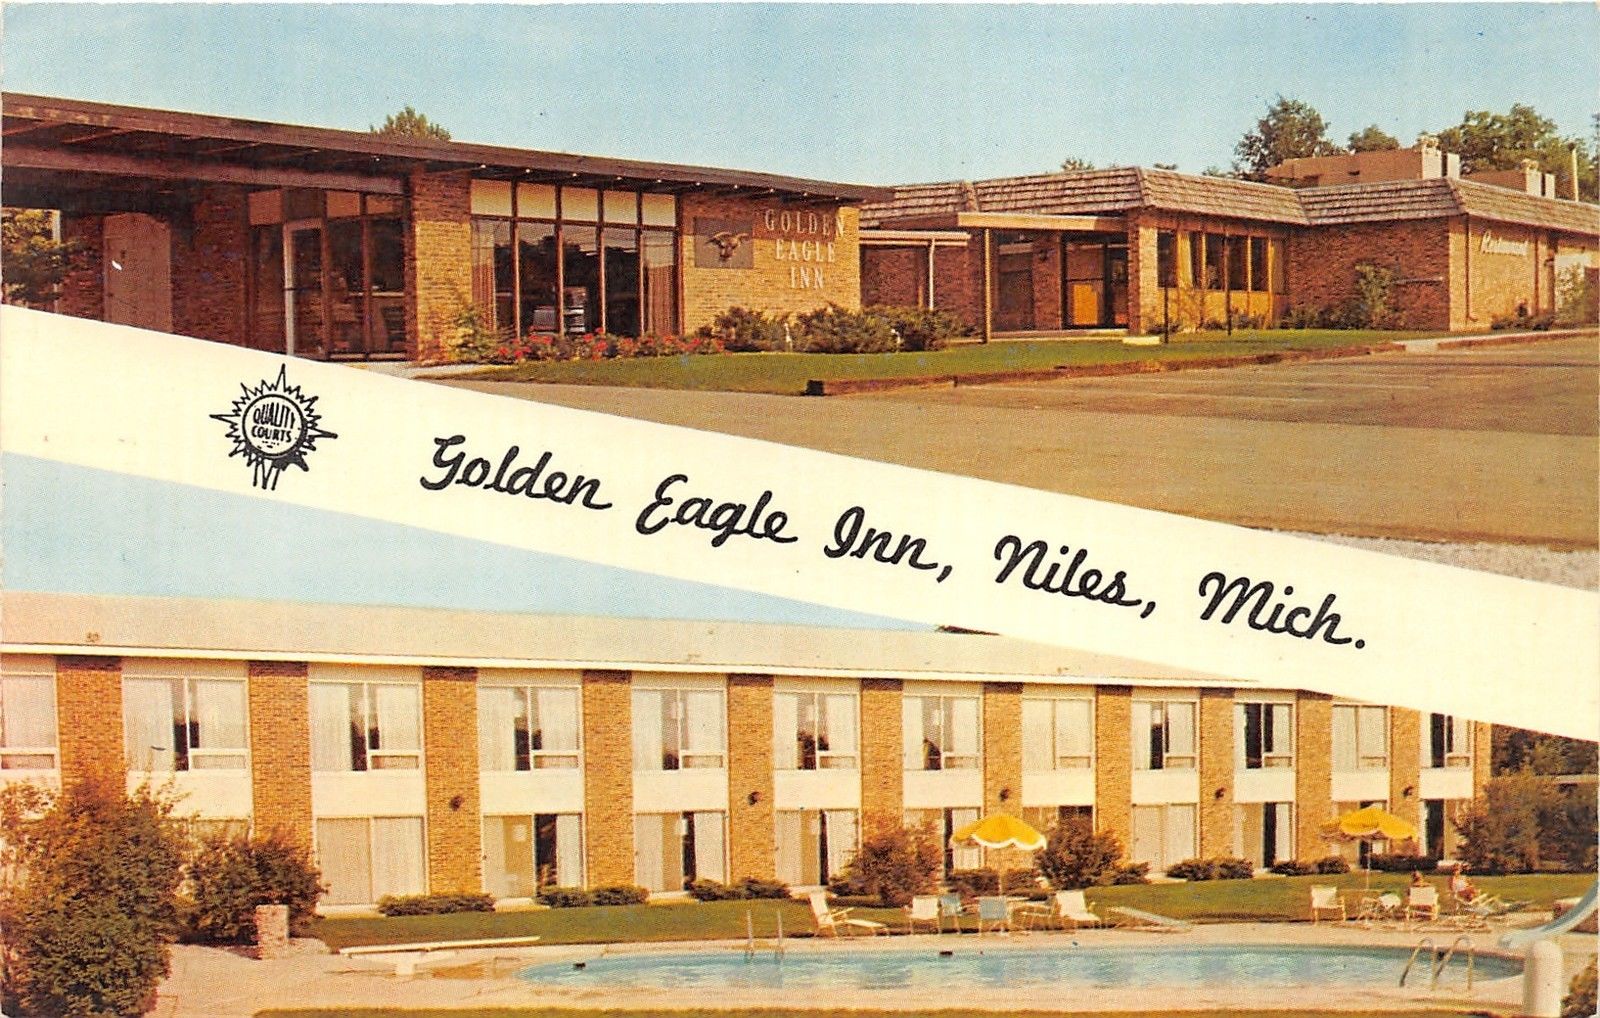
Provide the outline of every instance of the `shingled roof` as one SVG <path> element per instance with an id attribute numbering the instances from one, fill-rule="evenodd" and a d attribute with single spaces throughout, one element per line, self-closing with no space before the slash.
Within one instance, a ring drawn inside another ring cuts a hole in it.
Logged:
<path id="1" fill-rule="evenodd" d="M 1441 218 L 1463 215 L 1586 234 L 1600 234 L 1600 207 L 1591 204 L 1543 198 L 1504 188 L 1449 178 L 1391 181 L 1303 189 L 1139 167 L 1067 172 L 969 182 L 957 181 L 896 187 L 890 200 L 864 203 L 861 214 L 862 227 L 870 228 L 900 221 L 965 212 L 1024 212 L 1049 215 L 1115 214 L 1138 207 L 1303 226 L 1315 226 Z"/>

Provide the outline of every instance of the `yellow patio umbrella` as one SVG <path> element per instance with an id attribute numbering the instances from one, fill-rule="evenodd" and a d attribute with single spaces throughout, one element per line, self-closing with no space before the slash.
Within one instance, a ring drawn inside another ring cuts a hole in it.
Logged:
<path id="1" fill-rule="evenodd" d="M 1403 841 L 1416 838 L 1417 830 L 1413 824 L 1374 805 L 1352 811 L 1323 826 L 1322 831 L 1325 836 L 1343 841 Z M 1370 890 L 1370 860 L 1365 868 L 1366 884 Z"/>
<path id="2" fill-rule="evenodd" d="M 1046 837 L 1023 820 L 1005 813 L 996 813 L 964 825 L 953 832 L 950 840 L 952 844 L 971 842 L 984 848 L 997 849 L 1015 848 L 1025 851 L 1037 851 L 1046 845 Z"/>

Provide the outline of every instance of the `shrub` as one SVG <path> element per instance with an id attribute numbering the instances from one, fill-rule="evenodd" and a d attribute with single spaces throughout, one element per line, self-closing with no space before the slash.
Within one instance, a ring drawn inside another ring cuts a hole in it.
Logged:
<path id="1" fill-rule="evenodd" d="M 1254 878 L 1254 866 L 1249 860 L 1227 857 L 1219 857 L 1209 861 L 1215 866 L 1216 880 L 1229 880 L 1250 879 Z"/>
<path id="2" fill-rule="evenodd" d="M 1166 876 L 1173 879 L 1179 879 L 1192 882 L 1208 881 L 1217 879 L 1218 870 L 1214 859 L 1185 859 L 1166 868 Z"/>
<path id="3" fill-rule="evenodd" d="M 586 889 L 574 887 L 547 887 L 538 891 L 536 897 L 538 902 L 552 908 L 565 908 L 586 907 L 594 904 L 593 895 Z"/>
<path id="4" fill-rule="evenodd" d="M 1395 314 L 1390 303 L 1396 275 L 1394 270 L 1371 263 L 1362 263 L 1355 266 L 1355 296 L 1351 313 L 1352 328 L 1382 328 L 1391 324 Z"/>
<path id="5" fill-rule="evenodd" d="M 1291 859 L 1289 860 L 1281 860 L 1275 863 L 1270 867 L 1270 871 L 1277 874 L 1288 876 L 1302 876 L 1309 875 L 1315 872 L 1320 872 L 1314 864 L 1299 860 Z"/>
<path id="6" fill-rule="evenodd" d="M 1597 966 L 1595 961 L 1591 961 L 1588 966 L 1574 977 L 1569 985 L 1569 992 L 1563 1000 L 1561 1014 L 1562 1018 L 1587 1018 L 1600 1013 L 1597 1009 Z"/>
<path id="7" fill-rule="evenodd" d="M 490 323 L 487 313 L 477 305 L 463 300 L 450 323 L 456 334 L 455 342 L 446 353 L 454 360 L 474 363 L 492 361 L 497 351 L 516 339 L 510 330 L 495 329 Z"/>
<path id="8" fill-rule="evenodd" d="M 1437 868 L 1438 857 L 1413 854 L 1386 854 L 1374 853 L 1368 856 L 1368 867 L 1374 871 L 1387 872 L 1430 872 Z"/>
<path id="9" fill-rule="evenodd" d="M 33 786 L 12 785 L 0 792 L 0 836 L 4 842 L 3 868 L 8 878 L 0 892 L 0 921 L 5 931 L 0 978 L 7 1012 L 80 1018 L 147 1013 L 154 1005 L 157 986 L 170 970 L 168 947 L 180 929 L 176 891 L 181 875 L 184 838 L 171 817 L 173 800 L 164 792 L 142 787 L 129 795 L 122 773 L 93 776 L 67 786 L 58 796 Z"/>
<path id="10" fill-rule="evenodd" d="M 1125 885 L 1148 884 L 1149 880 L 1148 876 L 1149 864 L 1144 862 L 1117 865 L 1108 882 L 1113 885 Z"/>
<path id="11" fill-rule="evenodd" d="M 593 905 L 603 906 L 643 904 L 649 899 L 649 891 L 645 888 L 634 885 L 614 885 L 594 889 L 592 893 Z"/>
<path id="12" fill-rule="evenodd" d="M 1316 861 L 1313 865 L 1315 873 L 1323 875 L 1336 875 L 1349 873 L 1351 868 L 1347 860 L 1338 855 L 1329 855 Z"/>
<path id="13" fill-rule="evenodd" d="M 986 868 L 964 870 L 952 870 L 947 873 L 945 883 L 951 892 L 967 898 L 999 894 L 999 875 L 994 869 Z"/>
<path id="14" fill-rule="evenodd" d="M 859 894 L 874 895 L 885 906 L 900 906 L 909 902 L 912 896 L 933 890 L 941 864 L 942 852 L 930 826 L 919 830 L 893 829 L 872 834 L 863 839 L 860 849 L 847 869 L 845 877 L 840 883 Z"/>
<path id="15" fill-rule="evenodd" d="M 1288 309 L 1279 324 L 1279 328 L 1288 329 L 1304 330 L 1319 328 L 1324 319 L 1325 313 L 1323 309 L 1313 306 L 1301 305 Z"/>
<path id="16" fill-rule="evenodd" d="M 324 890 L 317 867 L 312 863 L 309 852 L 276 832 L 265 837 L 223 836 L 204 839 L 186 867 L 190 902 L 186 918 L 187 936 L 203 942 L 244 944 L 255 943 L 255 907 L 262 905 L 288 905 L 290 930 L 293 935 L 306 935 L 314 918 L 317 901 Z"/>
<path id="17" fill-rule="evenodd" d="M 1088 821 L 1069 821 L 1054 826 L 1049 833 L 1045 847 L 1036 854 L 1035 863 L 1042 875 L 1055 889 L 1078 889 L 1111 883 L 1123 854 L 1122 842 L 1110 831 L 1095 832 Z"/>
<path id="18" fill-rule="evenodd" d="M 1522 770 L 1490 779 L 1484 786 L 1481 795 L 1470 803 L 1454 820 L 1460 835 L 1459 855 L 1474 874 L 1498 874 L 1538 870 L 1541 860 L 1541 828 L 1551 810 L 1551 787 L 1529 770 Z"/>
<path id="19" fill-rule="evenodd" d="M 709 326 L 702 327 L 697 334 L 708 339 L 719 339 L 727 351 L 734 352 L 749 352 L 783 350 L 787 349 L 789 318 L 787 314 L 769 318 L 763 312 L 735 306 L 717 315 Z"/>
<path id="20" fill-rule="evenodd" d="M 790 887 L 784 882 L 775 880 L 768 880 L 752 877 L 745 877 L 738 885 L 743 897 L 753 899 L 787 899 L 791 897 Z"/>
<path id="21" fill-rule="evenodd" d="M 1560 271 L 1557 275 L 1556 288 L 1557 320 L 1566 326 L 1595 321 L 1600 304 L 1597 300 L 1593 278 L 1580 266 L 1574 265 Z"/>
<path id="22" fill-rule="evenodd" d="M 824 308 L 801 315 L 798 320 L 798 334 L 795 345 L 797 349 L 812 353 L 874 353 L 891 352 L 896 349 L 896 338 L 888 320 L 866 312 L 847 310 L 835 304 L 831 304 Z"/>
<path id="23" fill-rule="evenodd" d="M 1012 869 L 1003 871 L 1001 879 L 1001 894 L 1030 894 L 1041 890 L 1040 883 L 1041 876 L 1035 869 Z"/>
<path id="24" fill-rule="evenodd" d="M 899 350 L 916 352 L 942 349 L 949 340 L 970 335 L 973 329 L 956 315 L 946 310 L 901 306 L 873 306 L 865 309 L 865 313 L 886 321 L 897 336 Z"/>
<path id="25" fill-rule="evenodd" d="M 411 895 L 402 896 L 384 895 L 377 903 L 377 911 L 386 916 L 414 916 L 447 914 L 469 912 L 493 912 L 494 898 L 486 893 L 460 893 L 454 894 Z"/>
<path id="26" fill-rule="evenodd" d="M 686 888 L 691 897 L 698 901 L 710 901 L 733 900 L 741 899 L 745 897 L 741 888 L 736 885 L 730 885 L 707 879 L 698 879 L 691 882 Z"/>

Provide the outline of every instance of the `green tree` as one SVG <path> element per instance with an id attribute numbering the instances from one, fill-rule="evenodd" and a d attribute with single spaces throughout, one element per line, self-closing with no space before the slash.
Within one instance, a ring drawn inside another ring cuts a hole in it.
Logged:
<path id="1" fill-rule="evenodd" d="M 1267 169 L 1289 159 L 1338 154 L 1341 150 L 1327 138 L 1327 126 L 1320 114 L 1308 104 L 1279 95 L 1274 103 L 1269 104 L 1266 115 L 1259 119 L 1255 128 L 1243 135 L 1235 147 L 1234 174 L 1244 179 L 1265 181 Z"/>
<path id="2" fill-rule="evenodd" d="M 1069 156 L 1061 162 L 1060 167 L 1061 171 L 1091 170 L 1097 168 L 1095 163 L 1087 159 L 1077 156 Z"/>
<path id="3" fill-rule="evenodd" d="M 1537 775 L 1525 770 L 1493 778 L 1485 784 L 1483 791 L 1454 821 L 1462 837 L 1458 854 L 1473 872 L 1495 874 L 1532 872 L 1538 868 L 1541 858 L 1540 819 L 1551 805 L 1550 789 Z"/>
<path id="4" fill-rule="evenodd" d="M 18 1013 L 82 1018 L 144 1014 L 154 1006 L 157 985 L 169 973 L 169 947 L 179 928 L 176 890 L 181 874 L 183 840 L 170 816 L 173 802 L 165 793 L 142 788 L 128 795 L 122 774 L 110 774 L 70 784 L 58 797 L 29 786 L 12 785 L 0 792 L 0 837 L 5 842 L 0 865 L 0 920 L 6 932 L 1 959 L 7 1007 Z"/>
<path id="5" fill-rule="evenodd" d="M 913 896 L 933 889 L 942 861 L 942 851 L 932 825 L 916 829 L 891 829 L 868 835 L 862 841 L 859 851 L 835 885 L 853 894 L 877 896 L 884 906 L 897 907 L 908 903 Z"/>
<path id="6" fill-rule="evenodd" d="M 1350 135 L 1348 141 L 1349 151 L 1353 153 L 1394 150 L 1400 148 L 1399 140 L 1383 131 L 1377 124 L 1372 124 Z"/>
<path id="7" fill-rule="evenodd" d="M 448 141 L 452 138 L 450 132 L 439 124 L 430 121 L 426 115 L 419 113 L 409 103 L 398 113 L 388 116 L 381 127 L 370 127 L 371 133 L 380 135 L 442 141 Z"/>
<path id="8" fill-rule="evenodd" d="M 1037 855 L 1036 866 L 1053 887 L 1060 889 L 1077 889 L 1110 884 L 1115 877 L 1123 854 L 1123 847 L 1119 839 L 1109 831 L 1096 832 L 1088 820 L 1068 820 L 1051 827 L 1045 847 Z"/>
<path id="9" fill-rule="evenodd" d="M 1559 135 L 1555 122 L 1539 114 L 1529 105 L 1513 104 L 1508 112 L 1466 111 L 1460 123 L 1437 131 L 1440 148 L 1461 155 L 1463 173 L 1518 168 L 1524 158 L 1535 161 L 1542 172 L 1553 173 L 1557 176 L 1557 193 L 1563 197 L 1571 197 L 1571 160 L 1573 152 L 1577 155 L 1579 192 L 1588 199 L 1595 195 L 1596 163 L 1594 145 L 1579 137 Z"/>
<path id="10" fill-rule="evenodd" d="M 77 249 L 77 244 L 55 240 L 52 212 L 38 209 L 5 208 L 0 214 L 0 272 L 4 276 L 3 302 L 36 307 L 47 307 L 57 298 L 59 286 L 68 270 L 70 257 Z"/>

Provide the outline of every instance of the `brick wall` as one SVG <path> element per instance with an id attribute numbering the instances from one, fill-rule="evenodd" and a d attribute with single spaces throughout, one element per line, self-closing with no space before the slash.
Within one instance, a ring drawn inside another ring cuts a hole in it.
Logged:
<path id="1" fill-rule="evenodd" d="M 773 783 L 773 681 L 770 676 L 733 674 L 728 677 L 728 726 L 730 882 L 749 876 L 769 879 L 774 877 L 776 844 Z"/>
<path id="2" fill-rule="evenodd" d="M 1553 310 L 1552 280 L 1544 262 L 1554 255 L 1547 243 L 1548 234 L 1535 228 L 1470 219 L 1461 220 L 1456 247 L 1461 256 L 1453 269 L 1464 280 L 1463 306 L 1455 317 L 1462 329 L 1487 327 L 1495 318 L 1512 316 L 1520 304 L 1525 304 L 1531 315 Z M 1486 233 L 1492 240 L 1526 244 L 1525 254 L 1484 252 L 1481 247 Z"/>
<path id="3" fill-rule="evenodd" d="M 1393 706 L 1390 710 L 1390 790 L 1388 808 L 1390 812 L 1415 825 L 1421 831 L 1423 821 L 1419 785 L 1422 736 L 1422 716 L 1418 711 Z"/>
<path id="4" fill-rule="evenodd" d="M 927 272 L 927 246 L 912 247 L 862 247 L 861 252 L 861 288 L 863 305 L 926 306 Z M 937 271 L 938 259 L 936 254 L 935 265 Z"/>
<path id="5" fill-rule="evenodd" d="M 1022 684 L 1015 682 L 990 682 L 982 685 L 982 716 L 983 816 L 1003 812 L 1020 817 L 1022 812 L 1022 715 L 1021 700 Z M 1023 868 L 1031 866 L 1031 853 L 1007 850 L 1001 851 L 985 850 L 985 865 L 994 868 Z"/>
<path id="6" fill-rule="evenodd" d="M 244 189 L 216 186 L 206 188 L 193 206 L 190 228 L 173 228 L 171 271 L 173 330 L 179 334 L 239 345 L 248 345 L 246 314 L 246 277 L 248 270 L 249 233 Z"/>
<path id="7" fill-rule="evenodd" d="M 1200 697 L 1199 857 L 1233 856 L 1234 712 L 1234 700 L 1232 690 L 1202 689 Z"/>
<path id="8" fill-rule="evenodd" d="M 1334 819 L 1331 801 L 1332 781 L 1332 698 L 1322 694 L 1301 692 L 1297 697 L 1295 727 L 1295 821 L 1296 825 L 1295 856 L 1303 860 L 1312 860 L 1330 853 L 1331 847 L 1325 841 L 1321 827 Z"/>
<path id="9" fill-rule="evenodd" d="M 428 885 L 430 893 L 465 893 L 483 890 L 477 723 L 477 671 L 472 668 L 425 667 L 422 674 L 423 742 L 426 755 L 425 780 Z"/>
<path id="10" fill-rule="evenodd" d="M 1041 330 L 1054 330 L 1062 325 L 1062 251 L 1059 235 L 1051 233 L 1034 237 L 1032 267 L 1034 314 L 1035 328 Z"/>
<path id="11" fill-rule="evenodd" d="M 1446 219 L 1364 224 L 1298 230 L 1289 247 L 1289 302 L 1296 307 L 1330 308 L 1340 306 L 1354 297 L 1356 265 L 1367 262 L 1393 270 L 1396 278 L 1389 300 L 1395 311 L 1397 328 L 1438 329 L 1453 327 L 1450 303 L 1450 223 Z"/>
<path id="12" fill-rule="evenodd" d="M 1486 722 L 1476 722 L 1474 726 L 1473 767 L 1473 786 L 1474 796 L 1481 794 L 1485 784 L 1492 775 L 1493 726 Z"/>
<path id="13" fill-rule="evenodd" d="M 861 823 L 863 835 L 883 830 L 902 828 L 904 821 L 902 734 L 902 684 L 900 680 L 867 678 L 861 682 L 862 781 L 862 808 Z"/>
<path id="14" fill-rule="evenodd" d="M 252 810 L 255 831 L 262 834 L 279 831 L 296 844 L 310 850 L 313 845 L 313 825 L 309 739 L 309 708 L 306 664 L 302 662 L 271 662 L 253 661 L 248 663 L 248 701 L 252 788 Z"/>
<path id="15" fill-rule="evenodd" d="M 631 676 L 626 671 L 584 671 L 583 676 L 584 801 L 586 836 L 586 871 L 590 887 L 634 883 L 634 831 L 633 826 Z"/>
<path id="16" fill-rule="evenodd" d="M 55 309 L 61 314 L 99 320 L 104 320 L 104 216 L 63 216 L 61 226 L 62 240 L 79 244 L 79 249 L 71 258 L 62 285 L 62 292 Z"/>
<path id="17" fill-rule="evenodd" d="M 682 331 L 692 332 L 735 304 L 775 313 L 801 313 L 833 303 L 852 310 L 861 306 L 861 261 L 858 244 L 858 209 L 846 206 L 784 204 L 775 201 L 689 195 L 679 197 L 680 250 L 679 257 L 682 280 Z M 697 267 L 695 223 L 697 218 L 729 220 L 750 228 L 751 268 Z M 792 217 L 789 230 L 783 229 L 781 217 L 785 215 Z"/>
<path id="18" fill-rule="evenodd" d="M 1121 839 L 1126 851 L 1132 844 L 1131 809 L 1132 763 L 1131 740 L 1131 688 L 1124 686 L 1099 686 L 1096 691 L 1095 714 L 1095 820 L 1097 829 L 1111 831 Z"/>
<path id="19" fill-rule="evenodd" d="M 95 774 L 121 774 L 124 770 L 121 668 L 121 658 L 61 655 L 56 658 L 57 707 L 61 771 L 64 784 L 71 784 Z"/>
<path id="20" fill-rule="evenodd" d="M 471 297 L 471 250 L 470 171 L 428 174 L 413 174 L 410 179 L 410 227 L 405 236 L 406 325 L 410 355 L 414 358 L 436 356 L 455 341 L 454 319 Z"/>

